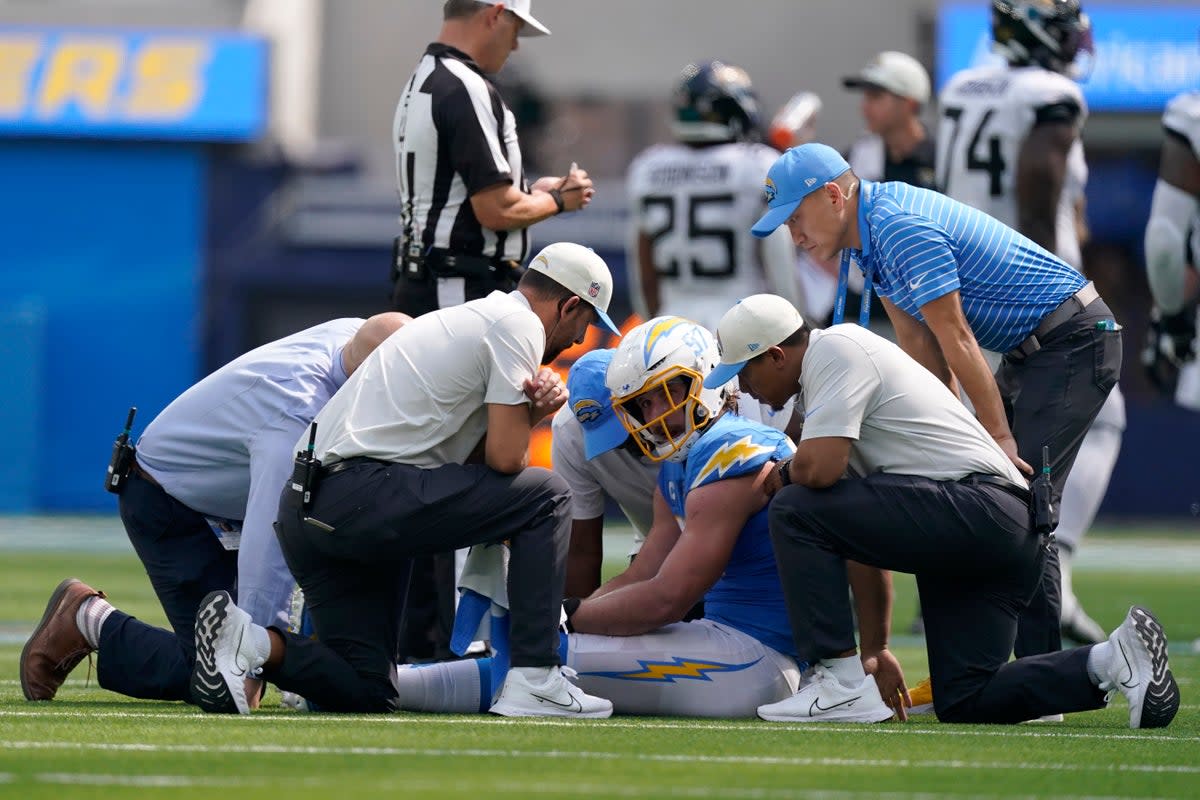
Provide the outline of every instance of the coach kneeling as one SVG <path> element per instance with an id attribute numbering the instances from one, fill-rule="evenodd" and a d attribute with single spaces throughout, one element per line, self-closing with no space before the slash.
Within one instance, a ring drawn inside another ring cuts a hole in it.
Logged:
<path id="1" fill-rule="evenodd" d="M 936 716 L 947 722 L 1013 723 L 1053 714 L 1102 708 L 1116 689 L 1130 700 L 1130 727 L 1165 727 L 1179 708 L 1179 691 L 1167 666 L 1166 636 L 1151 613 L 1136 605 L 1107 642 L 1010 661 L 1019 615 L 1038 585 L 1048 542 L 1033 529 L 1029 492 L 1021 475 L 985 429 L 933 375 L 889 341 L 853 324 L 811 331 L 786 299 L 756 294 L 727 311 L 718 327 L 723 362 L 705 382 L 719 386 L 738 374 L 742 389 L 777 408 L 797 392 L 806 416 L 800 444 L 778 477 L 782 485 L 770 506 L 770 528 L 799 659 L 815 663 L 814 677 L 791 698 L 757 709 L 763 719 L 794 722 L 837 721 L 849 717 L 871 688 L 864 679 L 864 664 L 899 715 L 908 700 L 899 664 L 880 641 L 858 659 L 847 589 L 847 559 L 879 569 L 872 619 L 860 619 L 863 628 L 886 628 L 892 607 L 889 569 L 915 574 L 924 617 Z"/>

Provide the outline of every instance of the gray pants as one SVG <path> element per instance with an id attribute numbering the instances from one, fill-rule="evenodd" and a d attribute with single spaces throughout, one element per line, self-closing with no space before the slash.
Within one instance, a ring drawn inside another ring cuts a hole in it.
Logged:
<path id="1" fill-rule="evenodd" d="M 1099 298 L 1043 338 L 1042 348 L 1023 360 L 1004 355 L 995 376 L 1020 457 L 1040 471 L 1042 448 L 1047 445 L 1050 450 L 1054 502 L 1056 509 L 1061 501 L 1062 490 L 1087 432 L 1118 379 L 1122 361 L 1121 332 L 1097 329 L 1097 323 L 1114 317 L 1104 301 Z M 1056 546 L 1050 547 L 1040 585 L 1020 619 L 1014 653 L 1019 657 L 1061 650 L 1060 630 L 1061 578 Z"/>
<path id="2" fill-rule="evenodd" d="M 282 689 L 298 693 L 326 711 L 383 712 L 398 710 L 394 657 L 410 561 L 415 556 L 449 551 L 476 544 L 510 540 L 509 589 L 511 661 L 514 666 L 558 665 L 558 625 L 570 528 L 569 490 L 562 479 L 545 469 L 529 468 L 516 475 L 503 475 L 481 465 L 450 465 L 429 469 L 355 458 L 352 466 L 323 478 L 307 516 L 335 529 L 331 532 L 305 521 L 289 489 L 284 491 L 276 530 L 288 565 L 303 591 L 317 637 L 315 641 L 285 633 L 288 649 L 280 669 L 264 676 Z"/>

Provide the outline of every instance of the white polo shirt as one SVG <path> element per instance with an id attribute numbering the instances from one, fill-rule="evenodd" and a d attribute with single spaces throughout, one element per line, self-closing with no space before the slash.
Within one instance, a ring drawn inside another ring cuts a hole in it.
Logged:
<path id="1" fill-rule="evenodd" d="M 943 383 L 894 344 L 855 324 L 843 324 L 812 332 L 802 365 L 800 401 L 806 415 L 801 440 L 839 436 L 852 439 L 850 466 L 859 476 L 882 472 L 922 476 L 936 480 L 957 480 L 975 472 L 1003 477 L 1022 487 L 1027 482 L 983 427 Z"/>
<path id="2" fill-rule="evenodd" d="M 373 352 L 318 415 L 315 454 L 326 466 L 353 457 L 367 457 L 426 468 L 463 463 L 483 437 L 487 426 L 486 404 L 513 405 L 528 403 L 522 385 L 536 373 L 546 344 L 542 324 L 519 290 L 507 294 L 497 291 L 482 299 L 422 315 L 393 334 Z"/>
<path id="3" fill-rule="evenodd" d="M 612 497 L 635 529 L 635 544 L 629 555 L 637 554 L 653 522 L 653 499 L 660 465 L 632 454 L 622 448 L 610 450 L 589 461 L 585 455 L 583 427 L 573 413 L 564 412 L 556 415 L 552 423 L 552 463 L 554 471 L 563 477 L 572 491 L 572 520 L 592 519 L 602 516 L 605 510 L 605 495 Z"/>

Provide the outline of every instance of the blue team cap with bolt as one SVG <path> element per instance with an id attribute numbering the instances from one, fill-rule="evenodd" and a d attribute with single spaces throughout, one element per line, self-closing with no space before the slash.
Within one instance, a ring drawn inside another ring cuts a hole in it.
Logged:
<path id="1" fill-rule="evenodd" d="M 614 354 L 614 349 L 596 349 L 588 352 L 575 361 L 568 374 L 567 385 L 570 409 L 583 429 L 585 456 L 590 460 L 621 445 L 629 434 L 613 410 L 610 391 L 605 382 L 606 372 Z"/>
<path id="2" fill-rule="evenodd" d="M 850 169 L 849 163 L 834 149 L 821 143 L 809 143 L 789 149 L 781 155 L 771 167 L 765 180 L 764 189 L 769 209 L 751 229 L 753 235 L 760 238 L 767 237 L 790 217 L 804 198 Z"/>

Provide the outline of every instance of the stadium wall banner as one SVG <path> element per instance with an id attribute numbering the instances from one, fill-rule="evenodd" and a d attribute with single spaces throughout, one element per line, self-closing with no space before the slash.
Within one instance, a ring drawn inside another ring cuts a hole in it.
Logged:
<path id="1" fill-rule="evenodd" d="M 235 33 L 43 29 L 0 27 L 0 135 L 30 137 L 74 137 L 200 141 L 250 141 L 260 136 L 266 124 L 268 88 L 268 51 L 265 39 Z"/>
<path id="2" fill-rule="evenodd" d="M 1091 20 L 1095 51 L 1090 73 L 1081 85 L 1090 110 L 1117 112 L 1160 112 L 1169 99 L 1180 92 L 1200 87 L 1200 43 L 1196 34 L 1200 27 L 1200 6 L 1175 6 L 1168 9 L 1149 3 L 1097 4 L 1085 4 L 1085 10 Z M 937 19 L 935 80 L 939 89 L 958 71 L 999 57 L 991 53 L 990 10 L 984 2 L 955 0 L 940 5 Z"/>

